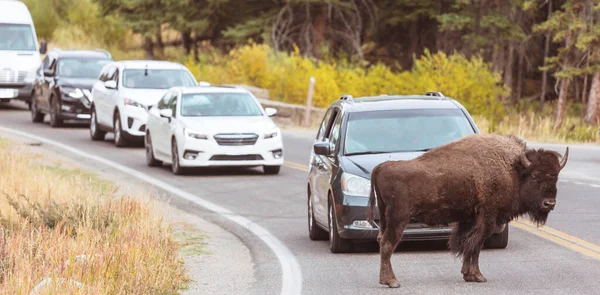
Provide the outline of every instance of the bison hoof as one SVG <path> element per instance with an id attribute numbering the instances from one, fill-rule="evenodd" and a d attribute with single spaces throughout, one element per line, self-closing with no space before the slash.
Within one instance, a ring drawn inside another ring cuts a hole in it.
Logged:
<path id="1" fill-rule="evenodd" d="M 385 285 L 386 285 L 390 288 L 398 288 L 400 287 L 400 283 L 396 280 L 393 280 L 388 282 L 384 281 L 380 281 L 380 284 Z"/>
<path id="2" fill-rule="evenodd" d="M 463 274 L 463 279 L 467 282 L 487 282 L 487 279 L 481 274 L 465 274 L 464 276 Z"/>

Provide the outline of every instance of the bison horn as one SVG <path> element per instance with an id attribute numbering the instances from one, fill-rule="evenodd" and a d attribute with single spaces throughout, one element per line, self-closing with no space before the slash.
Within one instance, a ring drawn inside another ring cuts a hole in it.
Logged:
<path id="1" fill-rule="evenodd" d="M 530 160 L 527 158 L 526 153 L 527 152 L 523 152 L 520 157 L 521 162 L 525 168 L 529 168 L 531 164 Z"/>
<path id="2" fill-rule="evenodd" d="M 569 149 L 567 146 L 566 151 L 560 163 L 560 169 L 562 170 L 565 166 L 567 162 L 568 159 Z"/>

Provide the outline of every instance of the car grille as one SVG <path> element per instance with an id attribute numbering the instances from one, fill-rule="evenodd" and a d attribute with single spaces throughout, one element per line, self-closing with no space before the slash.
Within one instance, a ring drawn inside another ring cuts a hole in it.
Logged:
<path id="1" fill-rule="evenodd" d="M 0 70 L 0 83 L 22 83 L 24 82 L 27 75 L 27 71 L 17 71 L 2 69 L 4 70 Z"/>
<path id="2" fill-rule="evenodd" d="M 236 134 L 218 134 L 213 137 L 219 145 L 224 146 L 238 146 L 253 145 L 257 142 L 258 136 L 257 134 Z"/>
<path id="3" fill-rule="evenodd" d="M 263 156 L 256 154 L 251 154 L 249 155 L 215 155 L 210 158 L 211 161 L 248 161 L 259 160 L 263 160 Z"/>

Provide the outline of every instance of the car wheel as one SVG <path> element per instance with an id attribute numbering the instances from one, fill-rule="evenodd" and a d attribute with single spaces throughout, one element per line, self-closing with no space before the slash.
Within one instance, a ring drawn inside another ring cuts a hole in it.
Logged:
<path id="1" fill-rule="evenodd" d="M 37 105 L 37 100 L 35 97 L 35 92 L 30 103 L 31 116 L 32 122 L 37 123 L 42 123 L 44 120 L 45 115 L 38 110 Z"/>
<path id="2" fill-rule="evenodd" d="M 333 207 L 332 200 L 330 200 L 328 207 L 329 242 L 331 253 L 344 253 L 352 251 L 352 241 L 344 239 L 340 237 L 337 228 L 337 220 L 335 217 Z"/>
<path id="3" fill-rule="evenodd" d="M 123 147 L 127 146 L 127 142 L 123 136 L 123 132 L 121 123 L 120 119 L 120 115 L 118 112 L 115 114 L 114 123 L 113 121 L 114 129 L 114 142 L 116 147 Z"/>
<path id="4" fill-rule="evenodd" d="M 327 240 L 328 238 L 328 233 L 317 225 L 314 216 L 313 206 L 311 193 L 309 188 L 308 199 L 308 224 L 309 238 L 314 241 L 321 240 Z"/>
<path id="5" fill-rule="evenodd" d="M 507 223 L 504 230 L 500 233 L 494 234 L 489 238 L 485 241 L 484 246 L 485 248 L 490 249 L 503 249 L 507 247 L 508 243 L 509 231 L 509 227 Z"/>
<path id="6" fill-rule="evenodd" d="M 50 112 L 50 126 L 54 128 L 59 127 L 63 124 L 62 118 L 60 116 L 60 104 L 57 99 L 53 98 L 51 98 L 50 105 L 51 103 Z"/>
<path id="7" fill-rule="evenodd" d="M 146 155 L 146 162 L 148 166 L 152 167 L 161 166 L 163 162 L 156 159 L 155 160 L 154 154 L 151 137 L 149 131 L 146 135 L 145 145 Z"/>
<path id="8" fill-rule="evenodd" d="M 274 175 L 279 174 L 281 166 L 263 166 L 263 169 L 265 174 Z"/>
<path id="9" fill-rule="evenodd" d="M 173 137 L 171 147 L 172 145 L 172 153 L 171 151 L 172 157 L 172 163 L 171 168 L 172 166 L 172 172 L 176 175 L 183 175 L 184 173 L 184 167 L 183 169 L 180 165 L 178 150 L 177 144 L 175 139 Z"/>
<path id="10" fill-rule="evenodd" d="M 96 108 L 92 108 L 91 113 L 90 126 L 89 131 L 90 129 L 90 135 L 92 140 L 97 141 L 104 140 L 105 138 L 106 132 L 100 130 L 97 121 L 97 115 L 95 109 Z"/>

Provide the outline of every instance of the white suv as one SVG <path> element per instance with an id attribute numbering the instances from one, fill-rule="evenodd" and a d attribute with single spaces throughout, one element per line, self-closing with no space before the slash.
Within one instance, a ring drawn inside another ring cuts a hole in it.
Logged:
<path id="1" fill-rule="evenodd" d="M 258 100 L 248 90 L 232 87 L 198 86 L 196 87 L 175 87 L 169 90 L 158 103 L 149 110 L 145 144 L 146 150 L 146 161 L 149 166 L 161 166 L 163 162 L 171 164 L 173 174 L 181 174 L 186 167 L 219 166 L 263 166 L 265 174 L 277 174 L 284 162 L 281 132 L 270 117 L 276 114 L 276 110 L 271 108 L 263 109 Z"/>
<path id="2" fill-rule="evenodd" d="M 107 64 L 102 70 L 98 80 L 92 88 L 92 95 L 93 101 L 91 109 L 90 135 L 93 140 L 103 140 L 107 132 L 114 133 L 114 142 L 117 147 L 122 147 L 133 141 L 142 141 L 145 134 L 148 106 L 156 104 L 169 88 L 177 86 L 194 86 L 199 84 L 190 71 L 182 64 L 163 61 L 120 61 Z"/>

